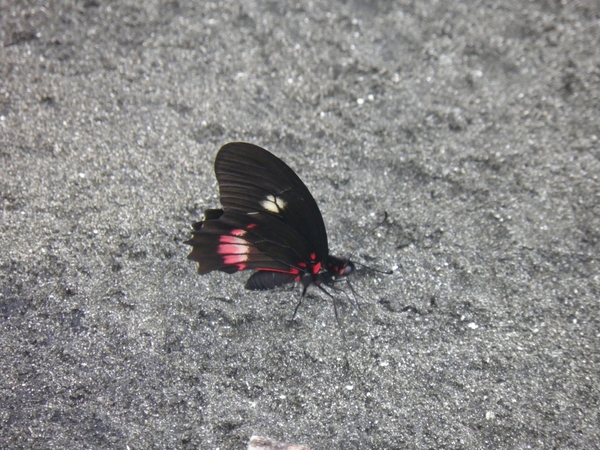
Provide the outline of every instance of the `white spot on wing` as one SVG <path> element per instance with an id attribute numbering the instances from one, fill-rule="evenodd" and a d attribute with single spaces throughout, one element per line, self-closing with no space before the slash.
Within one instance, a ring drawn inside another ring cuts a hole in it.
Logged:
<path id="1" fill-rule="evenodd" d="M 268 195 L 266 199 L 260 202 L 260 205 L 266 210 L 272 213 L 277 214 L 281 213 L 285 208 L 287 204 L 286 201 L 281 198 L 273 195 Z"/>
<path id="2" fill-rule="evenodd" d="M 282 210 L 286 207 L 286 203 L 282 198 L 276 197 L 276 203 L 280 209 L 281 210 Z"/>

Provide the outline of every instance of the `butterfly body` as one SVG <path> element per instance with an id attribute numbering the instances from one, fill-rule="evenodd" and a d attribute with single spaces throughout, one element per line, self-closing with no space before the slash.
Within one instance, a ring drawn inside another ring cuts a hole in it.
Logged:
<path id="1" fill-rule="evenodd" d="M 215 161 L 215 172 L 219 185 L 222 208 L 206 210 L 202 221 L 193 224 L 192 238 L 185 243 L 193 246 L 188 258 L 197 262 L 199 274 L 205 274 L 215 270 L 232 273 L 244 270 L 257 270 L 248 280 L 245 287 L 254 290 L 271 289 L 288 283 L 299 282 L 304 286 L 303 294 L 309 285 L 332 284 L 336 279 L 347 276 L 355 270 L 351 261 L 329 255 L 326 231 L 320 211 L 313 197 L 294 171 L 280 159 L 258 146 L 246 143 L 229 143 L 220 148 Z"/>

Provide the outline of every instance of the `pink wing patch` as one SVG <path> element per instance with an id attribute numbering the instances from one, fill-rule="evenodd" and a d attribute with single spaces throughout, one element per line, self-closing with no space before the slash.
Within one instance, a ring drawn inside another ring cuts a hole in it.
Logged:
<path id="1" fill-rule="evenodd" d="M 252 244 L 241 238 L 229 235 L 224 235 L 219 237 L 220 246 L 218 246 L 217 253 L 223 256 L 223 262 L 228 265 L 235 265 L 246 266 L 239 264 L 248 261 L 249 255 L 252 252 L 253 248 Z M 245 233 L 243 230 L 233 230 L 236 231 L 241 231 Z"/>

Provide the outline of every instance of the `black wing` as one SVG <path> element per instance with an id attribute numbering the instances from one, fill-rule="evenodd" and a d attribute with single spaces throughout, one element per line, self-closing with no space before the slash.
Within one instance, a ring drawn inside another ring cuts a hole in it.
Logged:
<path id="1" fill-rule="evenodd" d="M 293 170 L 280 159 L 262 148 L 248 143 L 230 143 L 223 146 L 218 153 L 215 162 L 215 171 L 220 189 L 221 203 L 225 212 L 234 211 L 245 213 L 265 213 L 275 217 L 280 221 L 281 227 L 290 228 L 303 237 L 305 242 L 311 246 L 309 251 L 316 254 L 315 261 L 325 261 L 328 254 L 327 235 L 321 213 L 314 199 L 307 188 Z M 287 243 L 294 247 L 293 243 Z"/>
<path id="2" fill-rule="evenodd" d="M 188 258 L 198 263 L 198 272 L 203 275 L 215 269 L 230 273 L 248 269 L 277 271 L 292 274 L 303 272 L 306 266 L 302 267 L 302 263 L 311 260 L 310 244 L 292 228 L 282 225 L 279 219 L 270 214 L 247 214 L 234 211 L 206 210 L 204 221 L 193 224 L 192 238 L 185 243 L 194 246 Z"/>

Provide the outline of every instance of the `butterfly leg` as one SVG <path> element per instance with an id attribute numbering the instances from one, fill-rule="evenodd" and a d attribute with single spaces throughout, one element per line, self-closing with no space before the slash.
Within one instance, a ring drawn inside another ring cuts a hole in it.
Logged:
<path id="1" fill-rule="evenodd" d="M 317 285 L 318 288 L 332 299 L 332 301 L 334 309 L 334 314 L 339 327 L 341 325 L 338 314 L 336 302 L 336 298 L 330 293 L 322 286 L 321 285 Z"/>
<path id="2" fill-rule="evenodd" d="M 356 309 L 359 313 L 360 315 L 362 312 L 362 308 L 361 310 L 360 304 L 357 297 L 360 297 L 356 292 L 351 283 L 349 279 L 345 279 L 346 282 L 351 291 L 353 299 L 353 302 L 351 301 L 354 305 Z M 350 301 L 351 297 L 346 294 L 345 291 L 343 291 L 347 296 Z"/>
<path id="3" fill-rule="evenodd" d="M 292 317 L 292 321 L 295 320 L 295 319 L 298 309 L 302 303 L 304 297 L 306 293 L 308 286 L 309 285 L 304 285 L 301 297 L 294 310 L 293 316 Z"/>

